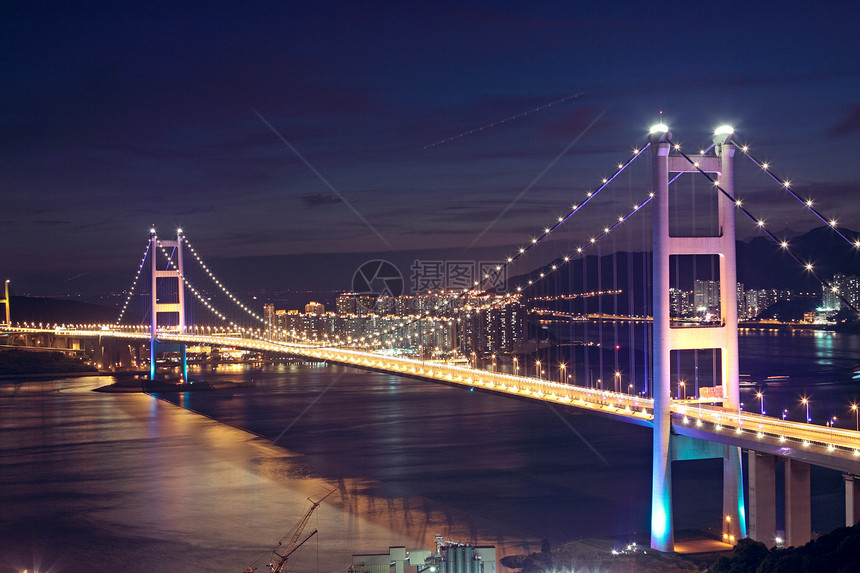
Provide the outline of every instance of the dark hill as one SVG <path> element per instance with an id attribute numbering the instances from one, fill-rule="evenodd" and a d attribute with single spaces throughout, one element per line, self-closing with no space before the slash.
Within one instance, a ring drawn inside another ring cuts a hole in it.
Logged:
<path id="1" fill-rule="evenodd" d="M 802 546 L 768 550 L 764 544 L 748 539 L 741 540 L 734 548 L 732 557 L 721 557 L 710 570 L 713 573 L 758 573 L 803 572 L 854 573 L 860 569 L 860 525 L 856 524 L 851 527 L 841 527 Z"/>
<path id="2" fill-rule="evenodd" d="M 12 296 L 10 302 L 10 309 L 11 319 L 13 323 L 29 322 L 59 324 L 113 323 L 119 314 L 117 309 L 93 304 L 70 300 L 32 297 Z"/>
<path id="3" fill-rule="evenodd" d="M 807 272 L 780 247 L 766 237 L 760 236 L 745 242 L 738 242 L 738 278 L 748 288 L 787 288 L 797 291 L 809 291 L 820 292 L 821 288 L 817 280 Z M 847 243 L 828 227 L 818 227 L 802 235 L 789 239 L 789 247 L 802 261 L 812 263 L 815 271 L 826 279 L 830 279 L 835 273 L 840 272 L 849 275 L 860 275 L 860 251 Z M 846 229 L 840 229 L 842 233 L 852 241 L 858 240 L 859 233 Z"/>

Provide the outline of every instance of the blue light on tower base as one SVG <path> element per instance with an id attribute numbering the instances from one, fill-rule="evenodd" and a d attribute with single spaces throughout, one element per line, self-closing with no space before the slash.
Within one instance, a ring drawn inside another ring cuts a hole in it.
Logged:
<path id="1" fill-rule="evenodd" d="M 668 516 L 665 510 L 665 506 L 661 503 L 652 503 L 651 530 L 651 547 L 655 547 L 664 548 L 673 545 L 671 540 L 670 529 L 668 526 Z M 664 550 L 672 551 L 670 549 L 663 549 Z"/>

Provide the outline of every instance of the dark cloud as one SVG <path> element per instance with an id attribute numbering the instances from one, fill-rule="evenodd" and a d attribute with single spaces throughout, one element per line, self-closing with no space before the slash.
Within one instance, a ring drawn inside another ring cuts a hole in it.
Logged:
<path id="1" fill-rule="evenodd" d="M 40 225 L 52 226 L 61 225 L 67 225 L 72 223 L 68 220 L 64 220 L 54 219 L 52 220 L 48 219 L 39 219 L 32 221 L 33 224 Z"/>
<path id="2" fill-rule="evenodd" d="M 317 194 L 309 194 L 301 195 L 299 198 L 304 206 L 310 208 L 314 208 L 329 205 L 339 204 L 342 202 L 341 198 L 331 194 L 315 193 Z"/>
<path id="3" fill-rule="evenodd" d="M 845 117 L 838 123 L 829 130 L 829 134 L 836 137 L 842 137 L 860 132 L 860 104 L 856 103 L 851 105 Z"/>
<path id="4" fill-rule="evenodd" d="M 605 112 L 605 108 L 599 108 L 593 105 L 581 105 L 568 111 L 564 116 L 543 126 L 542 130 L 549 138 L 570 140 L 582 134 L 590 134 L 586 141 L 600 141 L 599 133 L 605 133 L 614 126 L 611 120 L 600 117 Z M 595 121 L 599 116 L 600 120 Z"/>

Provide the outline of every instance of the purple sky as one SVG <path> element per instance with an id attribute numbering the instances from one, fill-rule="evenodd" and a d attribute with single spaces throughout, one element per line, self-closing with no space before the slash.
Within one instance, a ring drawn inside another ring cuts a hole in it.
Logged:
<path id="1" fill-rule="evenodd" d="M 594 187 L 644 139 L 659 110 L 689 152 L 709 142 L 711 129 L 726 122 L 801 193 L 815 195 L 817 206 L 849 228 L 860 229 L 860 39 L 860 6 L 850 2 L 685 4 L 541 2 L 510 6 L 498 3 L 316 2 L 210 4 L 26 3 L 4 10 L 0 156 L 2 192 L 0 274 L 12 279 L 17 292 L 47 293 L 128 286 L 153 223 L 168 237 L 180 225 L 206 258 L 404 251 L 441 256 L 506 255 Z M 737 186 L 745 197 L 761 196 L 762 211 L 781 228 L 804 231 L 817 223 L 739 157 Z M 618 205 L 648 185 L 647 168 L 633 182 L 624 180 Z M 295 283 L 267 287 L 308 287 L 315 265 L 295 265 Z M 590 219 L 616 215 L 612 201 L 596 206 Z M 476 251 L 464 249 L 504 211 L 504 215 L 475 243 Z"/>

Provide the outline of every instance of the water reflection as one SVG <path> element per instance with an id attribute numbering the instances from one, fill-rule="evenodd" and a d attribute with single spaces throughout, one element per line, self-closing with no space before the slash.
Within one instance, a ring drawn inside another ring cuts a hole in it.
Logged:
<path id="1" fill-rule="evenodd" d="M 400 544 L 410 547 L 431 547 L 433 534 L 439 531 L 454 539 L 472 539 L 518 550 L 524 541 L 519 537 L 486 537 L 493 528 L 450 507 L 411 496 L 385 498 L 372 494 L 379 486 L 368 479 L 324 479 L 301 454 L 271 445 L 267 440 L 148 396 L 93 393 L 89 391 L 108 380 L 90 379 L 23 384 L 3 392 L 16 398 L 0 400 L 0 419 L 5 431 L 0 434 L 3 516 L 0 520 L 0 553 L 8 563 L 30 568 L 35 545 L 44 564 L 60 564 L 55 570 L 78 570 L 85 562 L 100 570 L 148 571 L 201 569 L 215 571 L 238 571 L 283 535 L 306 509 L 307 497 L 319 498 L 332 488 L 339 491 L 317 513 L 313 526 L 321 530 L 314 542 L 320 553 L 320 567 L 331 571 L 345 570 L 352 552 L 373 551 Z M 176 399 L 192 400 L 191 394 Z"/>
<path id="2" fill-rule="evenodd" d="M 160 396 L 94 393 L 90 390 L 110 381 L 99 377 L 37 381 L 0 386 L 0 556 L 20 570 L 32 562 L 34 548 L 59 570 L 76 571 L 83 562 L 98 570 L 241 570 L 281 537 L 307 509 L 307 500 L 337 489 L 313 519 L 320 532 L 309 545 L 313 559 L 295 561 L 296 569 L 314 568 L 318 548 L 321 569 L 344 571 L 352 553 L 382 551 L 390 545 L 430 548 L 435 532 L 453 539 L 498 545 L 500 555 L 539 547 L 541 537 L 558 542 L 585 536 L 629 535 L 648 531 L 651 431 L 567 410 L 558 415 L 545 405 L 342 367 L 292 363 L 250 368 L 242 365 L 194 370 L 192 375 L 208 380 L 256 381 L 255 387 L 222 392 L 190 392 Z M 853 427 L 854 418 L 841 412 L 859 399 L 850 379 L 852 366 L 860 359 L 860 338 L 853 335 L 745 332 L 741 338 L 741 371 L 760 381 L 777 374 L 790 376 L 788 381 L 763 388 L 766 410 L 802 420 L 801 394 L 808 396 L 813 419 L 837 413 L 840 424 Z M 676 528 L 697 527 L 720 521 L 721 473 L 708 465 L 679 465 L 676 481 Z M 831 530 L 843 517 L 839 503 L 816 504 L 812 527 Z M 749 390 L 743 391 L 748 410 L 760 406 Z M 830 481 L 813 476 L 813 488 L 832 489 Z"/>

